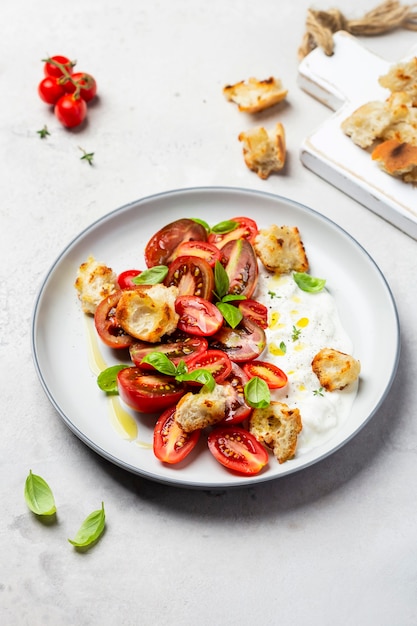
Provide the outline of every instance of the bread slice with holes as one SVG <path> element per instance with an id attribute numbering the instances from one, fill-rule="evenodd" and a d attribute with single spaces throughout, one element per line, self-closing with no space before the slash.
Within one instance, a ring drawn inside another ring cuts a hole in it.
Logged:
<path id="1" fill-rule="evenodd" d="M 77 291 L 83 312 L 93 316 L 99 303 L 118 289 L 117 278 L 117 274 L 110 268 L 105 265 L 98 262 L 93 256 L 89 256 L 87 260 L 80 265 L 74 285 Z"/>
<path id="2" fill-rule="evenodd" d="M 302 421 L 300 411 L 295 408 L 291 409 L 284 403 L 272 401 L 268 407 L 259 409 L 254 409 L 249 421 L 249 430 L 259 442 L 270 448 L 280 464 L 285 462 L 293 457 L 296 450 L 299 434 L 302 430 Z"/>
<path id="3" fill-rule="evenodd" d="M 261 229 L 257 235 L 254 242 L 254 248 L 257 255 L 267 270 L 275 273 L 284 274 L 292 271 L 305 272 L 309 269 L 309 264 L 301 237 L 297 227 L 271 225 L 268 229 Z"/>
<path id="4" fill-rule="evenodd" d="M 352 356 L 332 348 L 322 348 L 314 357 L 312 363 L 312 368 L 319 380 L 321 386 L 325 389 L 330 392 L 343 389 L 357 380 L 359 376 L 361 368 L 360 362 Z"/>
<path id="5" fill-rule="evenodd" d="M 258 127 L 245 132 L 241 132 L 238 137 L 239 141 L 243 143 L 243 154 L 244 160 L 248 168 L 253 171 L 262 179 L 267 179 L 272 172 L 280 172 L 284 167 L 286 159 L 286 142 L 284 126 L 278 122 L 272 129 L 268 130 L 263 127 Z"/>

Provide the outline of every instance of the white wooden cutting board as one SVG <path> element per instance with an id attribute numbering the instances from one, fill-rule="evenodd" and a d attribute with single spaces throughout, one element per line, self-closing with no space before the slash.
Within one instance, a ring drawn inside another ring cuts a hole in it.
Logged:
<path id="1" fill-rule="evenodd" d="M 341 131 L 341 122 L 361 105 L 371 100 L 385 100 L 390 92 L 379 85 L 378 78 L 388 70 L 395 61 L 388 61 L 376 55 L 360 44 L 357 39 L 344 31 L 334 34 L 334 54 L 328 57 L 320 48 L 316 48 L 301 61 L 299 68 L 298 82 L 301 88 L 336 112 L 328 120 L 303 142 L 300 157 L 303 164 L 314 172 L 417 240 L 417 187 L 394 178 L 383 172 L 371 158 L 370 152 L 362 149 Z M 407 58 L 417 55 L 417 45 L 410 52 Z"/>

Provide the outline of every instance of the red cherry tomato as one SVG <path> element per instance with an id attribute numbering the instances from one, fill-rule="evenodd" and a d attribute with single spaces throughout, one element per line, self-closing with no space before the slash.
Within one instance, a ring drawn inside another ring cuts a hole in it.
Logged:
<path id="1" fill-rule="evenodd" d="M 122 291 L 118 291 L 103 299 L 97 307 L 94 317 L 95 325 L 98 334 L 104 343 L 111 348 L 120 349 L 127 349 L 135 340 L 122 329 L 115 319 L 115 310 L 122 293 Z"/>
<path id="2" fill-rule="evenodd" d="M 71 94 L 67 94 L 60 98 L 55 105 L 54 111 L 57 118 L 65 127 L 72 128 L 81 124 L 87 116 L 87 106 L 85 101 L 80 97 L 77 98 Z"/>
<path id="3" fill-rule="evenodd" d="M 207 300 L 211 300 L 213 296 L 214 282 L 214 276 L 213 271 L 209 264 L 204 259 L 194 256 L 182 256 L 177 258 L 170 264 L 168 273 L 164 282 L 166 286 L 176 286 L 179 290 L 179 295 L 184 296 L 197 296 Z"/>
<path id="4" fill-rule="evenodd" d="M 173 254 L 180 243 L 191 240 L 205 241 L 207 238 L 207 230 L 200 224 L 191 219 L 183 218 L 175 221 L 165 226 L 154 234 L 148 242 L 145 249 L 145 260 L 148 268 L 158 265 L 168 265 L 173 259 Z"/>
<path id="5" fill-rule="evenodd" d="M 267 384 L 269 388 L 274 389 L 285 387 L 288 381 L 287 375 L 278 367 L 271 363 L 256 360 L 243 365 L 244 372 L 251 378 L 254 377 L 258 377 L 264 380 Z"/>
<path id="6" fill-rule="evenodd" d="M 219 350 L 207 350 L 201 354 L 195 356 L 187 363 L 188 371 L 190 372 L 196 369 L 204 369 L 210 372 L 217 383 L 222 383 L 232 371 L 232 363 L 227 355 L 223 352 Z"/>
<path id="7" fill-rule="evenodd" d="M 216 333 L 223 326 L 223 317 L 218 308 L 212 303 L 202 298 L 195 296 L 179 296 L 176 300 L 175 307 L 176 311 L 180 317 L 178 324 L 178 328 L 182 331 L 192 335 L 207 337 Z"/>
<path id="8" fill-rule="evenodd" d="M 60 68 L 52 62 L 46 62 L 44 66 L 44 72 L 45 76 L 49 76 L 57 78 L 64 76 L 64 74 Z M 64 66 L 70 75 L 72 74 L 74 63 L 70 61 L 66 56 L 56 55 L 51 57 L 51 61 L 54 61 Z"/>
<path id="9" fill-rule="evenodd" d="M 183 384 L 176 381 L 173 377 L 169 377 L 162 374 L 156 373 L 143 372 L 140 368 L 134 367 L 129 367 L 120 371 L 117 376 L 119 394 L 122 400 L 130 407 L 136 411 L 144 413 L 158 413 L 176 404 L 185 392 L 185 388 Z"/>
<path id="10" fill-rule="evenodd" d="M 132 279 L 140 274 L 142 270 L 130 269 L 132 270 L 127 270 L 118 275 L 117 281 L 120 289 L 127 289 L 127 288 L 131 289 L 137 286 L 132 280 Z"/>
<path id="11" fill-rule="evenodd" d="M 195 430 L 187 434 L 176 421 L 175 416 L 176 407 L 174 406 L 163 412 L 157 421 L 154 429 L 153 448 L 155 456 L 161 461 L 165 463 L 174 464 L 183 460 L 192 450 L 198 442 L 201 430 Z"/>
<path id="12" fill-rule="evenodd" d="M 71 75 L 72 80 L 65 81 L 65 91 L 68 93 L 74 93 L 78 87 L 81 98 L 87 102 L 89 102 L 96 96 L 97 92 L 97 85 L 96 81 L 92 75 L 82 72 L 76 72 Z M 78 84 L 76 85 L 71 81 L 75 81 Z"/>
<path id="13" fill-rule="evenodd" d="M 38 93 L 41 99 L 48 104 L 54 104 L 65 94 L 65 90 L 62 84 L 59 83 L 57 79 L 53 77 L 47 76 L 39 83 L 38 88 Z"/>
<path id="14" fill-rule="evenodd" d="M 260 356 L 266 345 L 266 338 L 264 330 L 253 322 L 247 319 L 243 319 L 235 329 L 227 326 L 222 326 L 210 339 L 210 348 L 223 350 L 229 357 L 233 361 L 238 363 L 252 360 Z"/>
<path id="15" fill-rule="evenodd" d="M 268 326 L 268 310 L 266 306 L 256 300 L 246 299 L 238 302 L 238 307 L 244 317 L 254 322 L 259 325 L 262 329 L 266 329 Z"/>
<path id="16" fill-rule="evenodd" d="M 132 360 L 135 365 L 145 370 L 154 370 L 153 366 L 146 363 L 142 363 L 143 358 L 152 352 L 158 351 L 164 353 L 176 366 L 182 359 L 188 366 L 188 362 L 202 354 L 208 349 L 208 343 L 203 337 L 186 337 L 181 341 L 166 343 L 159 343 L 155 344 L 144 342 L 135 342 L 130 348 L 130 355 Z"/>
<path id="17" fill-rule="evenodd" d="M 243 295 L 250 299 L 256 287 L 258 279 L 258 264 L 255 252 L 251 244 L 245 239 L 239 239 L 228 242 L 222 249 L 223 254 L 226 261 L 225 269 L 229 279 L 229 294 L 238 295 Z"/>
<path id="18" fill-rule="evenodd" d="M 215 265 L 216 261 L 221 261 L 222 257 L 222 253 L 216 246 L 205 241 L 188 241 L 180 244 L 176 249 L 174 254 L 176 258 L 182 256 L 196 256 L 202 258 L 213 268 Z"/>
<path id="19" fill-rule="evenodd" d="M 225 384 L 229 384 L 233 388 L 234 396 L 231 401 L 227 402 L 225 418 L 221 422 L 228 425 L 241 423 L 243 421 L 251 414 L 252 408 L 248 405 L 246 403 L 244 392 L 244 385 L 248 382 L 249 378 L 242 368 L 236 363 L 232 362 L 232 368 L 231 372 L 224 381 Z"/>
<path id="20" fill-rule="evenodd" d="M 211 233 L 208 238 L 208 241 L 221 249 L 229 242 L 234 240 L 244 238 L 252 244 L 258 232 L 258 228 L 255 221 L 246 217 L 236 217 L 231 219 L 231 221 L 236 222 L 237 226 L 234 230 L 223 234 Z"/>
<path id="21" fill-rule="evenodd" d="M 252 434 L 242 428 L 233 426 L 227 427 L 217 427 L 208 435 L 208 446 L 210 451 L 216 459 L 218 461 L 227 468 L 238 473 L 249 475 L 254 475 L 260 472 L 267 464 L 269 460 L 268 454 L 264 447 L 260 444 Z"/>

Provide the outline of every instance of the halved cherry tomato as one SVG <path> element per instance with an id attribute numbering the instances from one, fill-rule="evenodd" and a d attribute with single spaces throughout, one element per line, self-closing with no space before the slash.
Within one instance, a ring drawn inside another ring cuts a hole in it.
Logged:
<path id="1" fill-rule="evenodd" d="M 216 261 L 221 261 L 222 257 L 222 253 L 216 246 L 205 241 L 187 241 L 181 243 L 174 252 L 175 258 L 182 256 L 196 256 L 202 258 L 213 268 L 215 265 Z"/>
<path id="2" fill-rule="evenodd" d="M 180 317 L 177 325 L 179 329 L 192 335 L 207 337 L 215 334 L 223 326 L 223 317 L 218 308 L 212 303 L 202 298 L 195 296 L 180 296 L 176 299 L 175 306 L 176 311 Z"/>
<path id="3" fill-rule="evenodd" d="M 144 413 L 158 413 L 177 403 L 185 392 L 185 388 L 183 384 L 170 377 L 157 373 L 146 373 L 139 368 L 135 367 L 129 367 L 120 371 L 117 375 L 117 379 L 119 395 L 126 404 L 136 411 Z"/>
<path id="4" fill-rule="evenodd" d="M 256 376 L 264 380 L 270 389 L 284 388 L 288 381 L 287 375 L 279 368 L 273 364 L 268 362 L 254 360 L 243 365 L 243 368 L 246 374 L 251 378 Z"/>
<path id="5" fill-rule="evenodd" d="M 208 436 L 208 446 L 210 451 L 216 459 L 218 461 L 227 468 L 238 473 L 249 475 L 254 475 L 260 472 L 267 464 L 269 460 L 268 454 L 264 447 L 260 444 L 252 434 L 242 428 L 232 426 L 228 427 L 219 427 L 214 429 Z"/>
<path id="6" fill-rule="evenodd" d="M 214 282 L 214 276 L 213 271 L 209 264 L 204 259 L 194 256 L 182 256 L 177 258 L 170 264 L 168 273 L 164 282 L 166 286 L 176 286 L 179 290 L 179 295 L 186 296 L 198 296 L 207 300 L 211 300 L 213 296 Z"/>
<path id="7" fill-rule="evenodd" d="M 141 270 L 131 269 L 123 272 L 118 275 L 117 281 L 120 289 L 124 289 L 128 288 L 131 289 L 137 286 L 132 280 L 135 277 L 141 274 Z"/>
<path id="8" fill-rule="evenodd" d="M 222 326 L 210 339 L 209 343 L 211 348 L 224 351 L 232 361 L 240 363 L 252 360 L 260 356 L 266 345 L 266 336 L 264 330 L 250 320 L 244 318 L 235 329 L 227 326 Z"/>
<path id="9" fill-rule="evenodd" d="M 154 234 L 148 242 L 145 249 L 145 260 L 148 268 L 158 265 L 168 265 L 173 259 L 174 252 L 180 243 L 191 240 L 207 241 L 207 230 L 200 224 L 191 219 L 183 218 L 175 221 L 165 226 Z"/>
<path id="10" fill-rule="evenodd" d="M 238 301 L 238 307 L 242 314 L 245 318 L 249 319 L 259 325 L 262 329 L 266 329 L 268 326 L 268 311 L 267 307 L 263 304 L 255 300 L 249 299 L 245 299 L 247 300 Z"/>
<path id="11" fill-rule="evenodd" d="M 173 406 L 162 413 L 155 425 L 153 441 L 153 448 L 155 456 L 161 461 L 165 463 L 174 464 L 180 462 L 190 453 L 197 443 L 199 439 L 201 431 L 196 430 L 189 433 L 185 432 L 175 419 L 176 406 Z"/>
<path id="12" fill-rule="evenodd" d="M 248 405 L 246 403 L 244 392 L 244 385 L 248 382 L 249 378 L 242 368 L 236 363 L 232 362 L 232 370 L 223 383 L 231 385 L 234 392 L 233 400 L 227 401 L 225 418 L 221 422 L 228 425 L 241 423 L 243 421 L 251 414 L 252 408 Z"/>
<path id="13" fill-rule="evenodd" d="M 128 348 L 136 340 L 124 331 L 117 322 L 115 316 L 116 307 L 123 292 L 120 290 L 103 299 L 97 307 L 94 317 L 95 326 L 98 334 L 104 343 L 111 348 L 122 349 Z"/>
<path id="14" fill-rule="evenodd" d="M 225 269 L 229 279 L 229 294 L 238 295 L 243 295 L 250 299 L 256 287 L 258 279 L 258 264 L 255 252 L 251 244 L 246 239 L 239 239 L 228 242 L 222 250 L 225 261 Z"/>
<path id="15" fill-rule="evenodd" d="M 130 355 L 133 363 L 137 366 L 147 370 L 154 370 L 153 366 L 146 363 L 142 363 L 142 359 L 147 355 L 152 352 L 158 351 L 164 353 L 176 366 L 181 360 L 188 364 L 192 359 L 197 358 L 207 350 L 208 346 L 207 340 L 201 337 L 194 337 L 188 336 L 181 341 L 166 343 L 158 343 L 154 344 L 146 342 L 135 342 L 130 348 Z"/>
<path id="16" fill-rule="evenodd" d="M 230 220 L 237 223 L 237 227 L 233 230 L 227 233 L 222 234 L 212 233 L 209 236 L 208 241 L 221 249 L 229 242 L 234 240 L 244 238 L 251 242 L 252 244 L 258 232 L 258 227 L 255 221 L 246 217 L 235 217 Z"/>
<path id="17" fill-rule="evenodd" d="M 205 352 L 194 357 L 187 363 L 188 371 L 192 371 L 196 369 L 204 369 L 210 372 L 217 383 L 222 383 L 232 371 L 232 363 L 227 355 L 223 352 L 219 350 L 206 350 Z"/>

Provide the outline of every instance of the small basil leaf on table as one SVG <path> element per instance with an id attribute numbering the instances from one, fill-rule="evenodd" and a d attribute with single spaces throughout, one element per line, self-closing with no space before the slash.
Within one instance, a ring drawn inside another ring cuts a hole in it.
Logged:
<path id="1" fill-rule="evenodd" d="M 31 469 L 25 483 L 24 496 L 27 504 L 30 510 L 37 515 L 42 516 L 48 516 L 56 513 L 56 507 L 54 497 L 51 489 L 45 480 L 41 477 L 35 474 L 34 475 Z"/>
<path id="2" fill-rule="evenodd" d="M 74 546 L 78 548 L 85 548 L 90 546 L 97 541 L 104 531 L 105 523 L 105 515 L 104 504 L 102 501 L 102 508 L 93 512 L 84 520 L 74 539 L 67 539 Z"/>

